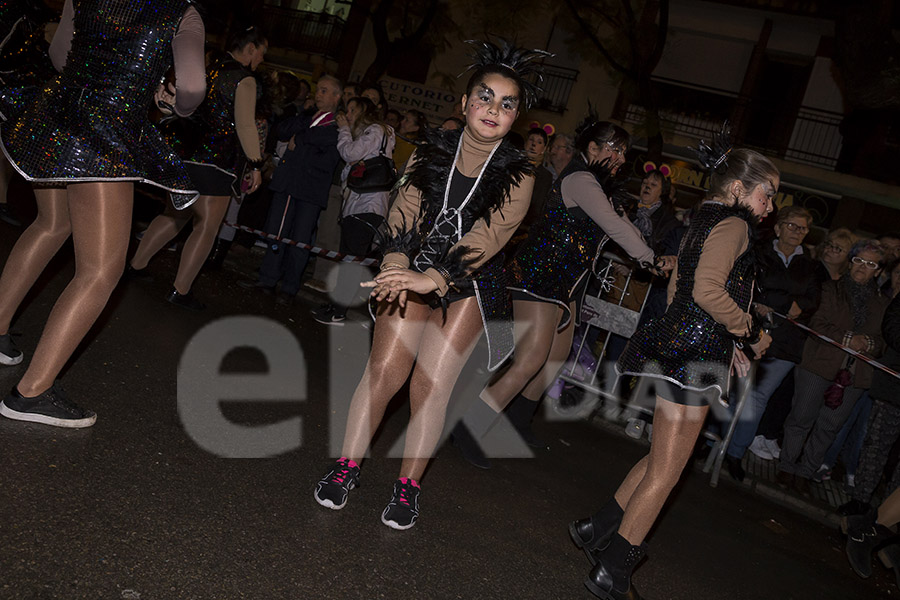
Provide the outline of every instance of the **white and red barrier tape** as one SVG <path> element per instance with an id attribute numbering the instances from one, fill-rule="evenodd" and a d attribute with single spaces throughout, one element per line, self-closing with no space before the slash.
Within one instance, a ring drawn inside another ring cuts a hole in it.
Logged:
<path id="1" fill-rule="evenodd" d="M 900 374 L 887 366 L 824 335 L 819 333 L 805 325 L 796 321 L 793 319 L 775 311 L 771 311 L 777 316 L 782 318 L 812 335 L 867 363 L 875 368 L 879 369 L 896 378 L 900 379 Z"/>
<path id="2" fill-rule="evenodd" d="M 273 234 L 234 223 L 225 222 L 224 225 L 260 236 L 271 240 L 309 250 L 313 254 L 332 260 L 340 262 L 356 262 L 363 266 L 378 265 L 380 261 L 372 258 L 355 256 L 329 250 L 301 242 L 294 241 L 286 238 L 281 238 Z"/>

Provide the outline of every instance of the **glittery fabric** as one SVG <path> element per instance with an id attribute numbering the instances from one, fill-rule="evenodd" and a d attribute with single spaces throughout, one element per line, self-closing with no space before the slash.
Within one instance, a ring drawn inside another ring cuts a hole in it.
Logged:
<path id="1" fill-rule="evenodd" d="M 194 118 L 200 125 L 200 146 L 186 159 L 192 162 L 211 164 L 233 175 L 237 172 L 240 146 L 236 131 L 234 106 L 237 86 L 244 79 L 253 75 L 249 70 L 229 56 L 212 64 L 207 74 L 208 93 L 205 100 L 195 113 Z"/>
<path id="2" fill-rule="evenodd" d="M 20 88 L 5 90 L 0 96 L 0 111 L 5 122 L 0 130 L 4 151 L 18 171 L 30 181 L 66 183 L 113 180 L 146 182 L 170 191 L 176 207 L 182 208 L 196 199 L 197 193 L 179 159 L 146 117 L 157 86 L 172 60 L 171 44 L 181 19 L 189 4 L 188 0 L 84 0 L 77 3 L 74 25 L 75 32 L 63 72 L 42 88 Z"/>
<path id="3" fill-rule="evenodd" d="M 560 327 L 564 327 L 571 317 L 569 309 L 572 293 L 577 283 L 586 273 L 600 248 L 607 238 L 602 228 L 580 209 L 565 207 L 561 192 L 562 179 L 573 173 L 588 170 L 581 157 L 575 157 L 555 182 L 546 206 L 544 216 L 532 225 L 527 239 L 510 265 L 511 287 L 528 293 L 542 299 L 559 304 L 565 312 Z"/>
<path id="4" fill-rule="evenodd" d="M 730 368 L 735 340 L 725 327 L 717 322 L 693 301 L 694 277 L 704 243 L 713 227 L 725 218 L 732 216 L 746 217 L 745 211 L 709 201 L 704 204 L 692 221 L 678 254 L 678 269 L 675 295 L 665 314 L 649 322 L 633 335 L 615 366 L 618 373 L 663 378 L 684 388 L 698 391 L 717 388 L 721 396 L 727 394 Z M 755 262 L 751 248 L 736 259 L 725 285 L 725 291 L 744 312 L 749 308 L 755 277 Z"/>
<path id="5" fill-rule="evenodd" d="M 52 11 L 44 10 L 33 2 L 0 0 L 0 61 L 0 82 L 4 86 L 13 86 L 36 85 L 52 78 L 57 74 L 47 53 L 48 48 L 42 25 L 53 17 Z"/>

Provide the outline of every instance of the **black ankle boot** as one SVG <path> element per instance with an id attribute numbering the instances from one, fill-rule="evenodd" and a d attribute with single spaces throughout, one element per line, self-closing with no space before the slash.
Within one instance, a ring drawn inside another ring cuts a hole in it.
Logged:
<path id="1" fill-rule="evenodd" d="M 217 237 L 213 248 L 206 262 L 207 268 L 214 270 L 220 269 L 223 265 L 225 259 L 233 241 L 221 239 Z"/>
<path id="2" fill-rule="evenodd" d="M 513 400 L 506 409 L 506 416 L 517 431 L 525 443 L 532 448 L 542 448 L 547 445 L 535 435 L 531 427 L 531 423 L 536 412 L 541 402 L 530 400 L 519 394 Z"/>
<path id="3" fill-rule="evenodd" d="M 600 552 L 606 549 L 621 523 L 624 513 L 613 496 L 597 513 L 589 517 L 571 522 L 569 526 L 570 537 L 578 548 L 582 548 L 591 563 L 596 564 Z"/>
<path id="4" fill-rule="evenodd" d="M 460 451 L 466 461 L 476 467 L 483 469 L 491 469 L 491 462 L 484 453 L 481 447 L 481 440 L 491 428 L 498 418 L 498 414 L 488 405 L 480 399 L 476 399 L 467 410 L 451 432 L 452 442 Z"/>
<path id="5" fill-rule="evenodd" d="M 858 576 L 862 578 L 868 578 L 872 572 L 872 552 L 880 543 L 886 540 L 892 535 L 890 531 L 876 523 L 877 517 L 877 509 L 873 508 L 863 515 L 855 515 L 848 517 L 848 525 L 846 553 L 851 566 Z"/>
<path id="6" fill-rule="evenodd" d="M 587 588 L 596 596 L 605 600 L 641 600 L 640 596 L 636 589 L 631 583 L 631 575 L 636 565 L 646 555 L 646 543 L 639 546 L 633 546 L 616 532 L 605 550 L 600 553 L 597 564 L 593 568 L 584 582 Z"/>
<path id="7" fill-rule="evenodd" d="M 454 428 L 451 433 L 451 440 L 453 445 L 458 448 L 464 459 L 470 464 L 481 469 L 490 469 L 492 465 L 490 461 L 481 449 L 479 440 L 472 435 L 461 420 Z"/>

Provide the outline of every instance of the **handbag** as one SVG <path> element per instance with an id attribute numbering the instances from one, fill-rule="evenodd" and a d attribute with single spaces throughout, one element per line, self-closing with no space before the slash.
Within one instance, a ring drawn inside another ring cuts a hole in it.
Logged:
<path id="1" fill-rule="evenodd" d="M 357 193 L 368 193 L 390 191 L 398 179 L 397 171 L 393 161 L 385 155 L 387 136 L 385 132 L 378 155 L 369 159 L 361 160 L 351 165 L 346 182 L 348 188 Z"/>
<path id="2" fill-rule="evenodd" d="M 844 367 L 839 370 L 830 386 L 826 390 L 824 394 L 824 403 L 826 407 L 835 410 L 841 406 L 843 402 L 844 389 L 853 384 L 853 375 L 851 368 L 854 362 L 853 358 L 847 357 L 844 362 Z"/>

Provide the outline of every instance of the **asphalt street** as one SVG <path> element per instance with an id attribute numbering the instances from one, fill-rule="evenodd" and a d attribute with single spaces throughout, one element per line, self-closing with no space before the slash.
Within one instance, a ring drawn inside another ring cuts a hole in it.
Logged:
<path id="1" fill-rule="evenodd" d="M 583 420 L 565 422 L 541 417 L 535 429 L 549 444 L 532 458 L 498 459 L 490 472 L 472 469 L 449 444 L 442 445 L 423 481 L 419 524 L 407 532 L 392 531 L 379 521 L 400 463 L 395 450 L 409 412 L 400 393 L 363 467 L 362 482 L 343 511 L 324 510 L 312 499 L 313 486 L 334 456 L 331 446 L 341 437 L 346 404 L 362 370 L 371 333 L 362 310 L 343 328 L 320 326 L 308 312 L 324 299 L 308 291 L 290 308 L 235 284 L 240 274 L 230 270 L 202 273 L 194 288 L 209 309 L 192 313 L 162 300 L 174 277 L 177 254 L 164 252 L 149 266 L 155 281 L 123 283 L 63 374 L 62 385 L 72 399 L 98 412 L 97 425 L 85 430 L 66 430 L 0 419 L 0 478 L 0 599 L 84 599 L 198 600 L 326 598 L 521 599 L 592 598 L 582 583 L 590 564 L 568 539 L 567 522 L 589 514 L 606 500 L 647 447 Z M 688 470 L 649 539 L 649 557 L 635 572 L 634 581 L 644 597 L 653 600 L 860 599 L 900 597 L 891 574 L 877 565 L 872 579 L 859 580 L 848 567 L 840 533 L 724 482 L 714 490 L 699 471 Z M 72 250 L 66 246 L 27 298 L 11 328 L 27 362 L 0 370 L 0 390 L 9 390 L 25 370 L 51 306 L 73 272 Z M 477 392 L 484 349 L 479 347 L 453 401 L 465 402 Z M 20 231 L 0 222 L 0 262 L 4 262 Z M 27 214 L 26 200 L 19 200 L 20 214 Z"/>

